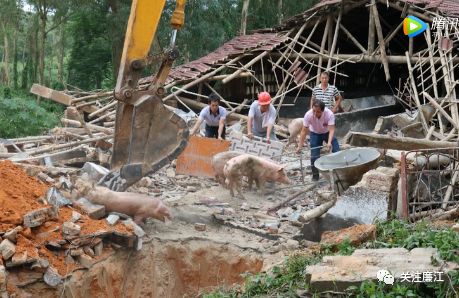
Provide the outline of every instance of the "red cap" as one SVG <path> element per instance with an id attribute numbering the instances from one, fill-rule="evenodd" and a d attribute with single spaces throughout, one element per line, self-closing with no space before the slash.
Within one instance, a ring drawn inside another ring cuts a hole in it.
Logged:
<path id="1" fill-rule="evenodd" d="M 264 91 L 258 94 L 258 99 L 259 105 L 269 105 L 271 101 L 271 97 L 269 93 Z"/>

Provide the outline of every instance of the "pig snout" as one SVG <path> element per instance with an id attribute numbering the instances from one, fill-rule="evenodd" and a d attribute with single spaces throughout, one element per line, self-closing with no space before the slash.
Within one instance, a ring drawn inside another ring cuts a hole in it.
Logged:
<path id="1" fill-rule="evenodd" d="M 287 184 L 291 184 L 291 180 L 287 177 L 283 168 L 279 170 L 278 170 L 276 174 L 276 181 L 280 182 L 281 183 Z"/>
<path id="2" fill-rule="evenodd" d="M 153 217 L 164 222 L 165 222 L 166 219 L 171 219 L 171 214 L 169 208 L 161 202 L 160 202 L 158 206 L 154 211 Z"/>

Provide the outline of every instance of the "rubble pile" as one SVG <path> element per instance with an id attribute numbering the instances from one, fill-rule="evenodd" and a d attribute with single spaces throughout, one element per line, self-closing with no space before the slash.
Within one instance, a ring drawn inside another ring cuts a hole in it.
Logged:
<path id="1" fill-rule="evenodd" d="M 139 240 L 134 231 L 136 227 L 131 220 L 119 221 L 111 226 L 106 219 L 96 220 L 91 218 L 76 206 L 72 206 L 72 202 L 61 196 L 57 190 L 29 175 L 18 166 L 9 161 L 0 161 L 0 168 L 0 265 L 0 291 L 14 291 L 14 287 L 42 279 L 50 286 L 56 286 L 60 283 L 75 270 L 83 268 L 88 268 L 94 263 L 113 252 L 113 249 L 121 247 L 134 247 L 138 244 Z M 27 271 L 27 281 L 17 279 Z"/>

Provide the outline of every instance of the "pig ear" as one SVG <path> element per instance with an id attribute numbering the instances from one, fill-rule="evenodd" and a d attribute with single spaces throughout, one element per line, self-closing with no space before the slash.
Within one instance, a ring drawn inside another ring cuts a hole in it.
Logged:
<path id="1" fill-rule="evenodd" d="M 280 172 L 284 170 L 284 167 L 282 167 L 277 171 Z"/>

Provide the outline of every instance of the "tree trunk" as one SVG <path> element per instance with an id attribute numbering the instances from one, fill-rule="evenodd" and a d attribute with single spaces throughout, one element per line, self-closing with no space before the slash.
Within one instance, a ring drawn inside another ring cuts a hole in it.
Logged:
<path id="1" fill-rule="evenodd" d="M 282 0 L 278 0 L 278 14 L 277 12 L 278 20 L 278 24 L 281 24 L 283 19 L 283 7 Z"/>
<path id="2" fill-rule="evenodd" d="M 18 31 L 16 27 L 13 33 L 13 75 L 14 89 L 18 89 L 18 56 L 17 41 Z"/>
<path id="3" fill-rule="evenodd" d="M 246 34 L 247 22 L 248 12 L 249 4 L 250 0 L 244 0 L 242 9 L 241 18 L 241 27 L 240 31 L 241 35 L 245 35 Z"/>
<path id="4" fill-rule="evenodd" d="M 39 25 L 39 32 L 38 53 L 38 80 L 40 84 L 44 84 L 45 78 L 45 53 L 46 31 L 46 21 L 47 23 L 46 17 L 47 19 L 46 13 L 42 12 L 41 14 L 40 12 Z"/>
<path id="5" fill-rule="evenodd" d="M 3 78 L 3 83 L 4 85 L 9 86 L 10 82 L 9 69 L 9 43 L 7 31 L 4 24 L 2 24 L 2 27 L 4 35 L 4 41 L 3 70 L 4 75 Z"/>
<path id="6" fill-rule="evenodd" d="M 64 60 L 65 44 L 65 40 L 64 27 L 62 24 L 59 29 L 59 35 L 58 56 L 58 80 L 64 87 L 64 89 L 66 89 L 66 85 L 64 82 Z"/>

